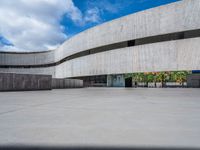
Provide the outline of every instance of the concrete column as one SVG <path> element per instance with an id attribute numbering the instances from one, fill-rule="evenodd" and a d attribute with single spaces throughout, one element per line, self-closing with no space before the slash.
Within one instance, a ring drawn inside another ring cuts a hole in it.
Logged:
<path id="1" fill-rule="evenodd" d="M 107 87 L 112 87 L 112 75 L 107 75 Z"/>

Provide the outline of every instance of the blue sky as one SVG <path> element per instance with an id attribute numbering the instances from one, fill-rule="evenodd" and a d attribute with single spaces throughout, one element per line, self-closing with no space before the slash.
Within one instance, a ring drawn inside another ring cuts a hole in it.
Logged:
<path id="1" fill-rule="evenodd" d="M 99 12 L 100 19 L 99 22 L 90 22 L 86 24 L 83 26 L 78 26 L 71 21 L 70 18 L 65 17 L 64 16 L 62 22 L 60 23 L 67 27 L 65 32 L 71 35 L 72 36 L 84 30 L 105 22 L 133 13 L 151 8 L 162 5 L 178 1 L 179 0 L 81 0 L 74 0 L 75 5 L 81 10 L 84 12 L 88 10 L 90 8 L 98 8 Z"/>
<path id="2" fill-rule="evenodd" d="M 102 23 L 133 13 L 150 8 L 174 2 L 179 0 L 29 0 L 25 1 L 21 0 L 1 0 L 0 11 L 0 51 L 42 51 L 44 50 L 53 49 L 57 47 L 69 38 L 82 31 Z"/>

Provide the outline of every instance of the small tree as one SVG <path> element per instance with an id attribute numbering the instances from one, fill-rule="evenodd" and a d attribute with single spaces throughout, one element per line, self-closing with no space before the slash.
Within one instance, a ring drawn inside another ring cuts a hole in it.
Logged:
<path id="1" fill-rule="evenodd" d="M 184 82 L 186 82 L 187 75 L 190 73 L 186 71 L 178 71 L 180 72 L 176 72 L 175 77 L 176 82 L 177 82 L 183 86 L 184 84 Z"/>
<path id="2" fill-rule="evenodd" d="M 155 77 L 154 73 L 150 72 L 152 73 L 148 73 L 147 76 L 147 87 L 149 82 L 154 82 L 155 81 Z"/>
<path id="3" fill-rule="evenodd" d="M 144 73 L 136 73 L 134 74 L 133 75 L 133 79 L 138 85 L 138 82 L 144 82 Z"/>
<path id="4" fill-rule="evenodd" d="M 156 73 L 156 80 L 157 82 L 161 82 L 161 86 L 164 87 L 164 82 L 165 84 L 168 79 L 169 81 L 169 72 L 160 72 Z"/>

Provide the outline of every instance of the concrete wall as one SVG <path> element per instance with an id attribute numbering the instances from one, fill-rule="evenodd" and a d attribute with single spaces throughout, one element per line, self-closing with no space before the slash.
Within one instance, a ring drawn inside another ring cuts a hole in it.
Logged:
<path id="1" fill-rule="evenodd" d="M 138 72 L 152 72 L 165 71 L 188 70 L 200 70 L 200 48 L 199 44 L 200 42 L 200 38 L 192 38 L 194 39 L 189 39 L 173 41 L 156 43 L 124 48 L 115 50 L 108 51 L 91 55 L 86 56 L 68 61 L 56 67 L 55 74 L 55 78 L 71 77 L 86 76 L 98 75 L 113 74 L 118 74 Z"/>
<path id="2" fill-rule="evenodd" d="M 8 52 L 0 52 L 0 65 L 36 65 L 47 64 L 55 62 L 54 55 L 54 50 L 50 51 L 42 52 L 26 53 L 22 53 Z"/>
<path id="3" fill-rule="evenodd" d="M 41 90 L 47 90 L 63 88 L 82 88 L 83 86 L 83 82 L 82 80 L 74 79 L 52 79 L 52 76 L 50 75 L 43 75 L 25 74 L 6 73 L 0 73 L 0 91 L 18 91 Z"/>
<path id="4" fill-rule="evenodd" d="M 67 61 L 55 67 L 42 68 L 20 69 L 16 69 L 8 68 L 0 69 L 0 72 L 14 73 L 37 74 L 49 74 L 53 76 L 53 78 L 64 78 L 84 76 L 100 75 L 111 74 L 119 74 L 135 72 L 167 71 L 186 70 L 200 70 L 200 49 L 199 45 L 200 41 L 200 38 L 193 38 L 189 39 L 173 41 L 156 43 L 124 48 L 120 49 L 103 52 L 82 57 Z"/>
<path id="5" fill-rule="evenodd" d="M 187 78 L 187 86 L 190 87 L 196 88 L 200 88 L 200 74 L 191 74 L 193 75 L 189 75 Z"/>
<path id="6" fill-rule="evenodd" d="M 147 10 L 120 18 L 85 31 L 75 36 L 68 40 L 62 45 L 54 51 L 40 53 L 22 54 L 0 53 L 0 65 L 30 65 L 52 63 L 60 60 L 75 53 L 85 51 L 89 49 L 119 42 L 151 36 L 196 29 L 200 29 L 200 0 L 182 0 L 182 1 Z M 112 50 L 77 58 L 65 62 L 59 65 L 53 67 L 37 68 L 0 68 L 0 72 L 34 74 L 48 74 L 53 76 L 53 78 L 68 78 L 72 77 L 117 74 L 136 72 L 166 71 L 183 70 L 200 70 L 200 46 L 199 48 L 200 38 L 191 38 L 182 40 L 170 41 L 155 43 Z"/>
<path id="7" fill-rule="evenodd" d="M 52 77 L 49 75 L 36 75 L 20 74 L 16 74 L 0 73 L 0 91 L 10 91 L 33 90 L 50 90 L 51 88 L 51 83 Z"/>
<path id="8" fill-rule="evenodd" d="M 195 29 L 200 29 L 200 0 L 184 0 L 159 7 L 154 8 L 139 12 L 111 21 L 85 31 L 75 36 L 68 40 L 55 51 L 55 59 L 58 60 L 62 57 L 74 54 L 78 52 L 97 47 L 114 43 L 135 39 L 151 36 L 164 34 Z"/>
<path id="9" fill-rule="evenodd" d="M 54 89 L 58 89 L 73 88 L 82 88 L 83 86 L 83 82 L 82 80 L 74 79 L 52 79 L 52 88 Z"/>
<path id="10" fill-rule="evenodd" d="M 0 68 L 0 73 L 11 73 L 26 74 L 32 74 L 51 75 L 54 77 L 55 77 L 55 67 L 47 67 L 43 68 Z"/>

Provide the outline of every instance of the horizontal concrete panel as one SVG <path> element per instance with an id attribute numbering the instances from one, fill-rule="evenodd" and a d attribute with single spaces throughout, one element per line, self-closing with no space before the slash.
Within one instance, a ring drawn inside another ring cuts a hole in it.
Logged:
<path id="1" fill-rule="evenodd" d="M 39 74 L 47 74 L 51 75 L 55 78 L 63 78 L 83 76 L 88 76 L 110 74 L 118 74 L 136 72 L 141 72 L 164 71 L 187 70 L 200 70 L 200 49 L 199 45 L 200 41 L 200 38 L 191 38 L 193 39 L 188 39 L 173 41 L 163 42 L 143 45 L 113 50 L 94 54 L 82 57 L 67 61 L 59 65 L 54 67 L 40 68 L 18 69 L 8 68 L 0 69 L 0 72 L 14 73 Z"/>
<path id="2" fill-rule="evenodd" d="M 195 29 L 200 29 L 200 14 L 199 16 L 200 8 L 200 0 L 183 0 L 177 2 L 159 7 L 154 8 L 133 14 L 120 18 L 90 29 L 83 32 L 75 36 L 68 40 L 61 46 L 55 51 L 55 59 L 58 60 L 64 56 L 68 56 L 74 54 L 78 52 L 83 51 L 104 45 L 108 45 L 114 43 L 151 36 L 164 34 Z"/>
<path id="3" fill-rule="evenodd" d="M 48 52 L 34 53 L 12 53 L 0 52 L 0 65 L 34 65 L 47 64 L 55 62 L 54 57 L 54 52 L 56 51 L 46 51 Z"/>
<path id="4" fill-rule="evenodd" d="M 0 68 L 0 73 L 12 73 L 27 74 L 31 74 L 46 75 L 50 75 L 55 76 L 55 67 L 47 67 L 45 68 L 18 68 L 20 69 L 16 68 Z"/>
<path id="5" fill-rule="evenodd" d="M 104 52 L 86 56 L 71 60 L 64 63 L 60 65 L 55 67 L 55 77 L 58 78 L 68 77 L 89 76 L 95 75 L 114 74 L 118 74 L 136 72 L 151 72 L 164 71 L 187 70 L 200 70 L 200 49 L 199 44 L 200 42 L 200 38 L 192 38 L 194 39 L 189 39 L 173 41 L 157 43 L 137 46 L 114 50 Z"/>

